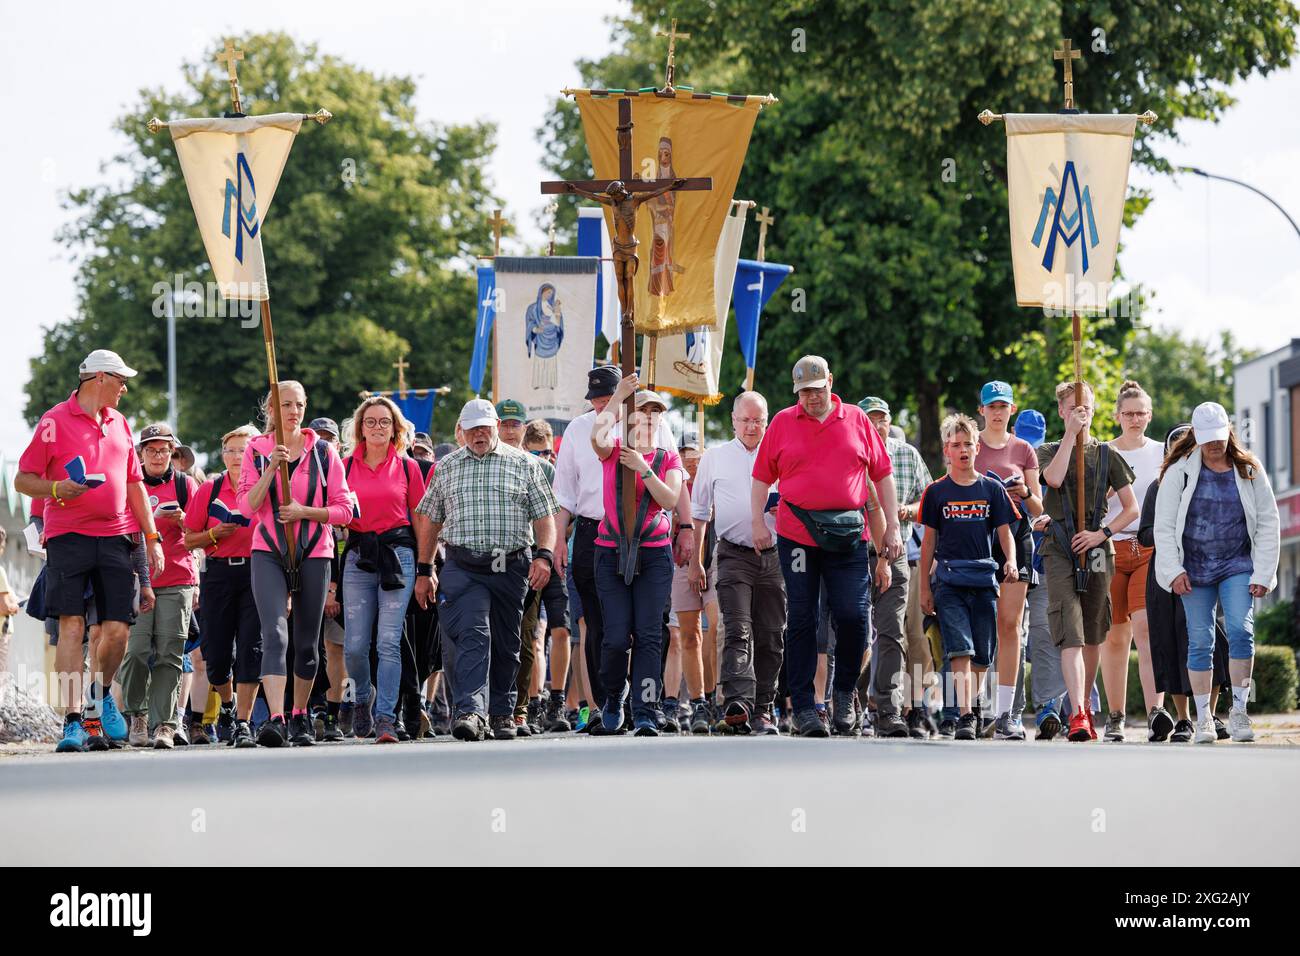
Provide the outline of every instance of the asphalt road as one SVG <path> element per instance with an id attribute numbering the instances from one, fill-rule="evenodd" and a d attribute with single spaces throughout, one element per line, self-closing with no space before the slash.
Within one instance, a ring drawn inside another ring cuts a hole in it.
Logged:
<path id="1" fill-rule="evenodd" d="M 1300 821 L 1293 809 L 1300 786 L 1300 748 L 1290 746 L 1095 744 L 763 738 L 606 738 L 567 737 L 467 744 L 448 739 L 383 747 L 354 742 L 288 750 L 233 751 L 223 747 L 76 755 L 43 754 L 0 761 L 0 864 L 122 865 L 573 864 L 752 864 L 1209 865 L 1295 865 L 1300 862 Z"/>

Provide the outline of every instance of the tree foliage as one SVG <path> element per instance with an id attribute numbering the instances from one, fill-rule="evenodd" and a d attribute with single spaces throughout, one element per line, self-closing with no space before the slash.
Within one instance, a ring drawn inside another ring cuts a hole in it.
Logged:
<path id="1" fill-rule="evenodd" d="M 264 232 L 280 377 L 301 379 L 309 394 L 309 415 L 348 416 L 358 402 L 358 389 L 396 386 L 392 363 L 408 352 L 407 384 L 454 387 L 434 421 L 448 434 L 459 406 L 472 333 L 475 287 L 468 263 L 487 233 L 486 216 L 493 203 L 482 171 L 495 137 L 490 124 L 444 125 L 417 117 L 411 78 L 374 75 L 280 33 L 246 37 L 240 75 L 245 112 L 312 111 L 323 106 L 336 116 L 326 127 L 306 123 L 289 156 Z M 123 409 L 138 421 L 162 418 L 166 410 L 166 322 L 155 315 L 156 283 L 171 287 L 174 277 L 205 283 L 212 278 L 170 136 L 146 131 L 147 118 L 216 115 L 230 107 L 225 73 L 210 57 L 184 66 L 184 92 L 145 91 L 115 124 L 127 147 L 105 167 L 121 181 L 73 191 L 67 201 L 79 217 L 60 238 L 79 259 L 77 315 L 46 329 L 43 355 L 33 360 L 26 415 L 31 422 L 75 387 L 77 363 L 93 348 L 113 348 L 139 371 Z M 260 323 L 203 311 L 177 320 L 179 434 L 197 447 L 211 452 L 225 431 L 252 418 L 268 383 Z"/>

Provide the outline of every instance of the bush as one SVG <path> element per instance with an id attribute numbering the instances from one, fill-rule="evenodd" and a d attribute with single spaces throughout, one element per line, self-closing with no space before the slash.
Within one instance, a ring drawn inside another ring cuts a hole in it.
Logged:
<path id="1" fill-rule="evenodd" d="M 1295 612 L 1295 606 L 1292 601 L 1280 601 L 1267 607 L 1255 615 L 1255 634 L 1257 644 L 1289 646 L 1293 648 L 1300 648 L 1300 631 L 1297 627 Z"/>

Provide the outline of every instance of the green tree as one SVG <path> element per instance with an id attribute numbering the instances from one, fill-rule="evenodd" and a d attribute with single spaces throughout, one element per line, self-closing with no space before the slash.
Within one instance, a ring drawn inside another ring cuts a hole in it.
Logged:
<path id="1" fill-rule="evenodd" d="M 1200 403 L 1210 401 L 1219 403 L 1232 413 L 1234 406 L 1234 366 L 1255 357 L 1257 351 L 1240 348 L 1230 331 L 1223 331 L 1216 342 L 1187 337 L 1176 330 L 1144 327 L 1137 331 L 1125 357 L 1125 377 L 1138 381 L 1153 397 L 1153 418 L 1149 430 L 1149 436 L 1162 440 L 1169 430 L 1177 424 L 1190 421 L 1192 411 Z"/>
<path id="2" fill-rule="evenodd" d="M 329 109 L 336 117 L 324 127 L 306 123 L 290 154 L 264 230 L 280 377 L 301 379 L 309 392 L 309 414 L 344 418 L 356 407 L 359 389 L 396 386 L 392 363 L 408 352 L 408 384 L 454 387 L 435 417 L 435 428 L 448 434 L 466 389 L 464 375 L 472 334 L 475 286 L 469 263 L 488 230 L 485 211 L 494 205 L 482 172 L 495 135 L 490 124 L 442 125 L 416 117 L 414 79 L 372 74 L 278 33 L 247 37 L 240 78 L 244 109 L 250 113 Z M 34 360 L 26 415 L 31 422 L 75 387 L 77 362 L 92 348 L 113 348 L 142 373 L 131 385 L 124 410 L 137 421 L 160 418 L 166 413 L 166 335 L 158 289 L 211 276 L 170 135 L 147 133 L 147 118 L 216 115 L 230 107 L 225 71 L 209 57 L 184 67 L 185 92 L 148 91 L 115 123 L 127 147 L 105 170 L 121 174 L 125 183 L 76 190 L 67 199 L 79 218 L 60 238 L 80 259 L 78 314 L 46 330 L 43 355 Z M 260 324 L 205 309 L 177 320 L 177 355 L 181 437 L 211 452 L 225 431 L 252 418 L 268 383 Z"/>
<path id="3" fill-rule="evenodd" d="M 1158 171 L 1169 167 L 1156 148 L 1177 136 L 1174 124 L 1181 119 L 1216 119 L 1233 103 L 1227 87 L 1236 80 L 1288 66 L 1296 46 L 1297 8 L 1285 0 L 1187 0 L 1176 5 L 1107 0 L 1082 5 L 1038 0 L 728 0 L 676 0 L 671 4 L 632 0 L 633 15 L 614 27 L 618 52 L 605 60 L 577 64 L 583 82 L 622 87 L 661 85 L 664 41 L 651 38 L 673 16 L 693 37 L 678 48 L 677 83 L 713 90 L 777 94 L 782 102 L 759 117 L 736 195 L 771 206 L 779 220 L 768 238 L 768 257 L 797 269 L 768 307 L 762 332 L 757 387 L 772 397 L 788 395 L 790 366 L 805 351 L 826 355 L 846 400 L 874 392 L 917 417 L 926 458 L 938 462 L 937 420 L 947 404 L 971 411 L 980 384 L 995 377 L 1015 382 L 1023 377 L 1012 348 L 1025 337 L 1069 354 L 1069 338 L 1061 341 L 1053 319 L 1015 306 L 1007 236 L 1004 134 L 975 122 L 978 111 L 1052 111 L 1061 107 L 1060 69 L 1049 54 L 1061 37 L 1071 37 L 1087 54 L 1074 68 L 1076 99 L 1087 112 L 1155 110 L 1162 122 L 1137 134 L 1134 161 Z M 562 176 L 586 175 L 589 167 L 577 122 L 564 106 L 549 125 L 553 170 Z M 739 354 L 729 349 L 721 371 L 722 388 L 734 394 L 743 375 Z M 1119 348 L 1132 324 L 1121 314 L 1107 330 L 1107 348 Z M 1149 197 L 1134 193 L 1125 210 L 1129 221 L 1140 214 Z M 799 289 L 807 295 L 808 312 L 790 310 Z M 752 256 L 757 232 L 751 229 L 742 253 Z"/>

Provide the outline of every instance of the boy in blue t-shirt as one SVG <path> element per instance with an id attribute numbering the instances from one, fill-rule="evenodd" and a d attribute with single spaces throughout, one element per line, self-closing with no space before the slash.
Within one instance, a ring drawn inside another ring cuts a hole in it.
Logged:
<path id="1" fill-rule="evenodd" d="M 951 415 L 940 426 L 948 474 L 925 488 L 920 505 L 920 522 L 926 527 L 920 562 L 920 607 L 925 614 L 937 614 L 945 654 L 949 660 L 959 713 L 955 740 L 975 740 L 979 721 L 971 706 L 972 686 L 978 686 L 996 651 L 997 603 L 998 598 L 997 563 L 993 555 L 993 536 L 996 532 L 1004 555 L 1011 556 L 1002 568 L 1006 581 L 1017 581 L 1016 554 L 1010 526 L 1020 515 L 1002 483 L 974 471 L 979 444 L 979 427 L 966 415 Z M 934 568 L 936 582 L 932 587 L 929 572 Z"/>

